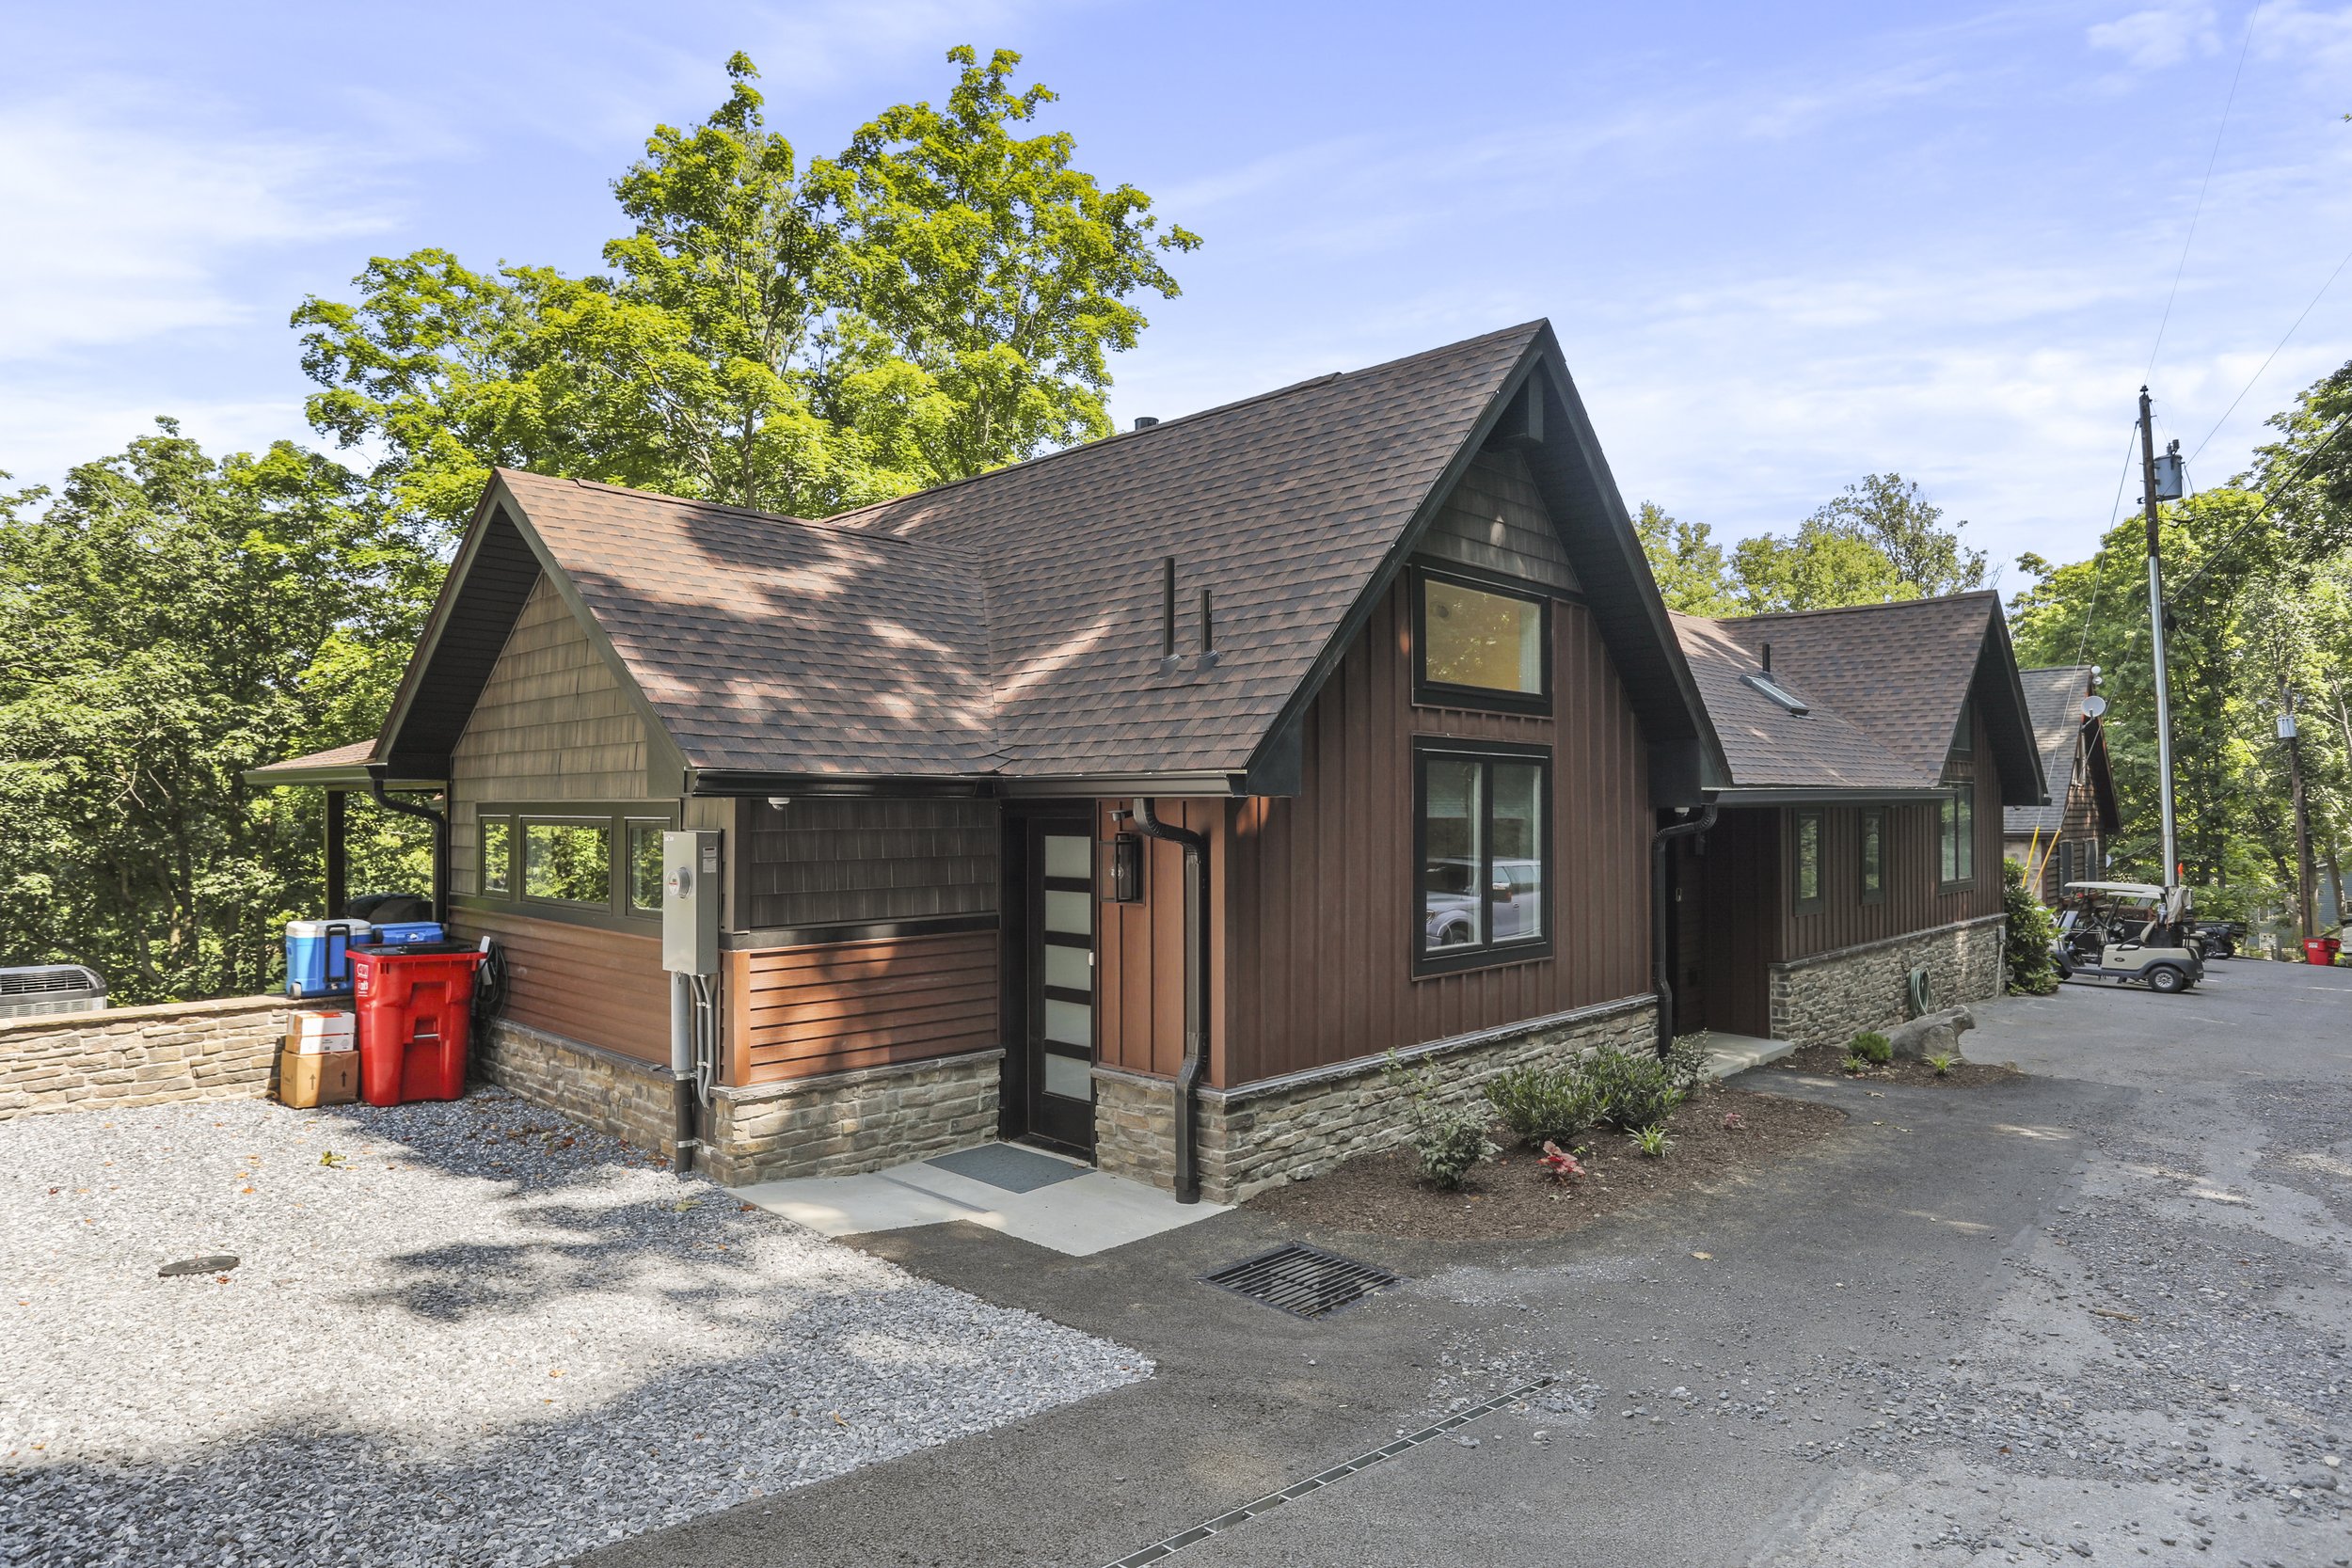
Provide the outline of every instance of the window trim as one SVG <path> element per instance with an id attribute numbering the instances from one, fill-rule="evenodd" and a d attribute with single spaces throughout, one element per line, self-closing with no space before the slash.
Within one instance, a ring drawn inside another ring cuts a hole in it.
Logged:
<path id="1" fill-rule="evenodd" d="M 1820 913 L 1824 910 L 1827 872 L 1826 812 L 1818 807 L 1794 809 L 1790 815 L 1789 858 L 1789 894 L 1791 914 L 1803 916 Z M 1813 828 L 1816 857 L 1814 894 L 1807 899 L 1801 892 L 1801 874 L 1805 826 L 1809 823 Z"/>
<path id="2" fill-rule="evenodd" d="M 660 909 L 640 909 L 630 903 L 628 833 L 631 827 L 658 824 L 666 832 L 678 828 L 681 814 L 675 802 L 657 800 L 613 801 L 501 801 L 485 802 L 475 808 L 474 894 L 453 895 L 453 906 L 507 911 L 540 918 L 644 934 L 659 930 Z M 534 897 L 527 892 L 528 827 L 534 822 L 601 826 L 608 833 L 609 897 L 600 904 Z M 486 845 L 484 824 L 505 821 L 509 832 L 509 889 L 504 893 L 487 891 L 485 879 Z"/>
<path id="3" fill-rule="evenodd" d="M 1415 736 L 1412 757 L 1412 896 L 1409 937 L 1414 979 L 1549 958 L 1554 955 L 1557 925 L 1557 808 L 1553 747 Z M 1542 807 L 1537 858 L 1542 868 L 1541 931 L 1535 938 L 1493 940 L 1493 796 L 1491 786 L 1481 790 L 1481 857 L 1477 881 L 1486 900 L 1488 940 L 1473 946 L 1433 953 L 1427 948 L 1427 766 L 1433 760 L 1469 760 L 1487 765 L 1481 778 L 1489 778 L 1492 763 L 1534 764 L 1538 769 L 1538 798 Z"/>
<path id="4" fill-rule="evenodd" d="M 1553 598 L 1543 586 L 1454 570 L 1416 565 L 1409 570 L 1409 600 L 1413 674 L 1413 703 L 1418 705 L 1546 716 L 1553 712 Z M 1532 694 L 1431 680 L 1427 674 L 1426 585 L 1433 580 L 1535 605 L 1539 613 L 1540 692 Z"/>
<path id="5" fill-rule="evenodd" d="M 1886 810 L 1882 806 L 1863 808 L 1859 813 L 1857 835 L 1857 886 L 1859 902 L 1866 906 L 1884 903 L 1887 895 Z M 1874 868 L 1877 874 L 1877 887 L 1870 887 L 1869 875 Z M 1875 826 L 1875 867 L 1872 863 L 1872 831 Z"/>
<path id="6" fill-rule="evenodd" d="M 1976 884 L 1974 809 L 1975 781 L 1971 778 L 1947 788 L 1937 804 L 1937 831 L 1935 847 L 1935 869 L 1939 893 L 1952 893 L 1972 889 Z M 1952 813 L 1953 877 L 1945 877 L 1946 825 L 1944 813 L 1948 804 Z M 1961 819 L 1964 807 L 1967 820 L 1963 828 Z"/>

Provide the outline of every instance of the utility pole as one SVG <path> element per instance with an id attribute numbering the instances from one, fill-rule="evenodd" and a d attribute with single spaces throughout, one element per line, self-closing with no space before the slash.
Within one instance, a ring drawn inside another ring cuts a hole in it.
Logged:
<path id="1" fill-rule="evenodd" d="M 2278 734 L 2287 743 L 2297 849 L 2297 907 L 2301 938 L 2307 942 L 2317 935 L 2314 883 L 2305 791 L 2299 754 L 2299 738 L 2294 689 L 2282 679 L 2283 710 L 2278 721 Z"/>
<path id="2" fill-rule="evenodd" d="M 2160 554 L 2158 490 L 2150 393 L 2144 385 L 2139 393 L 2139 420 L 2142 442 L 2147 559 L 2158 739 L 2163 850 L 2163 886 L 2169 890 L 2178 884 L 2175 808 Z"/>

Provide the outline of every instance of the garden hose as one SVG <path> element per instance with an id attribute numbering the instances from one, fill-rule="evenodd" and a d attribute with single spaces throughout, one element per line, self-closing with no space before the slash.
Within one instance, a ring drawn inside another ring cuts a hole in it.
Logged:
<path id="1" fill-rule="evenodd" d="M 1914 1018 L 1920 1017 L 1933 1010 L 1933 1000 L 1929 972 L 1924 968 L 1913 968 L 1908 976 L 1909 999 Z"/>

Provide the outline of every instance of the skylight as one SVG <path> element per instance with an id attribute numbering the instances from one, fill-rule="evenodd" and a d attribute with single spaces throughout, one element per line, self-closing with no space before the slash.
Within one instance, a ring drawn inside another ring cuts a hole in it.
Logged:
<path id="1" fill-rule="evenodd" d="M 1742 676 L 1743 682 L 1795 715 L 1806 715 L 1810 705 L 1779 684 L 1772 675 L 1761 673 L 1750 673 Z"/>

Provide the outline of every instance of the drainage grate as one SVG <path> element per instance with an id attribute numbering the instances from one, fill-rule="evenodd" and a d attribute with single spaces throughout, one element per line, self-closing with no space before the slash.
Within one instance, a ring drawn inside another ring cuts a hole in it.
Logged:
<path id="1" fill-rule="evenodd" d="M 1397 1282 L 1397 1276 L 1375 1267 L 1297 1243 L 1290 1243 L 1201 1276 L 1202 1280 L 1304 1319 L 1320 1318 L 1359 1300 L 1375 1291 Z"/>

